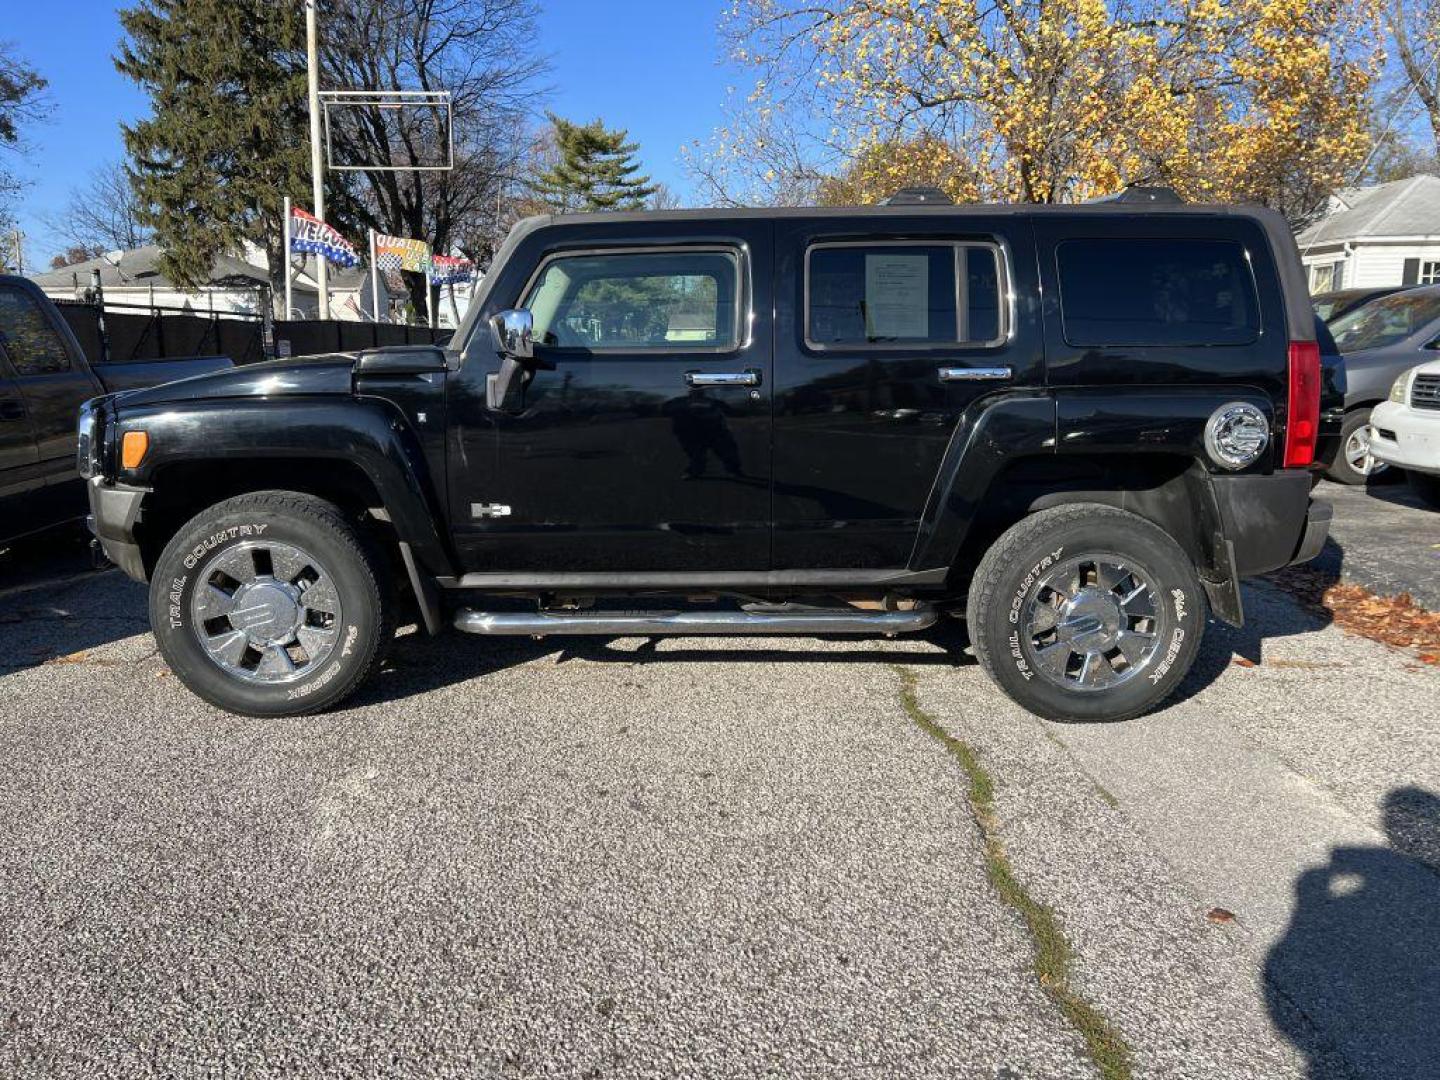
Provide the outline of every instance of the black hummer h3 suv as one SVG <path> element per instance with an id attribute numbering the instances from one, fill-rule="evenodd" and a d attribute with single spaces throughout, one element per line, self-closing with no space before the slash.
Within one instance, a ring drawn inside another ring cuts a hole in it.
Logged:
<path id="1" fill-rule="evenodd" d="M 99 544 L 133 578 L 150 581 L 153 630 L 173 671 L 202 698 L 235 712 L 274 717 L 318 710 L 345 698 L 378 665 L 403 604 L 430 634 L 448 624 L 475 634 L 886 634 L 922 630 L 944 613 L 964 616 L 978 661 L 1011 698 L 1044 717 L 1099 720 L 1131 718 L 1170 695 L 1193 662 L 1209 615 L 1236 626 L 1242 619 L 1239 579 L 1315 556 L 1327 533 L 1329 506 L 1310 502 L 1312 460 L 1323 401 L 1319 347 L 1298 253 L 1283 219 L 1264 210 L 1119 201 L 1093 205 L 688 211 L 531 218 L 511 232 L 449 348 L 409 347 L 272 362 L 90 402 L 80 416 L 82 456 Z"/>

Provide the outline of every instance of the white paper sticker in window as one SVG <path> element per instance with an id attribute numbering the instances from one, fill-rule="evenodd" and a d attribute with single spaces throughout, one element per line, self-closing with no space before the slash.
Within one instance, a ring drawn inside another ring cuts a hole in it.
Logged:
<path id="1" fill-rule="evenodd" d="M 866 254 L 865 259 L 866 272 L 865 293 L 866 334 L 871 339 L 927 338 L 929 334 L 928 273 L 929 259 L 928 255 Z"/>

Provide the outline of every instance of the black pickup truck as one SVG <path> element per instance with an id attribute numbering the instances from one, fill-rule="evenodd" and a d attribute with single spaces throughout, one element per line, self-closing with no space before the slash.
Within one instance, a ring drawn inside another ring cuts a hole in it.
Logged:
<path id="1" fill-rule="evenodd" d="M 1298 252 L 1283 219 L 1265 210 L 1127 202 L 1067 207 L 893 205 L 873 208 L 650 212 L 526 219 L 512 231 L 449 349 L 409 347 L 264 364 L 90 403 L 80 418 L 81 470 L 89 477 L 94 527 L 106 553 L 136 579 L 150 580 L 153 630 L 173 671 L 201 697 L 235 712 L 273 717 L 313 711 L 343 699 L 375 668 L 402 610 L 433 634 L 445 626 L 485 635 L 893 634 L 924 629 L 945 613 L 965 618 L 978 661 L 1012 698 L 1044 717 L 1102 720 L 1133 717 L 1171 694 L 1194 661 L 1208 616 L 1241 623 L 1240 579 L 1315 556 L 1326 537 L 1330 508 L 1309 498 L 1322 409 L 1339 407 L 1335 381 L 1325 379 Z"/>
<path id="2" fill-rule="evenodd" d="M 82 403 L 96 395 L 153 385 L 231 367 L 226 356 L 89 365 L 71 330 L 54 305 L 33 282 L 18 276 L 0 276 L 0 545 L 66 521 L 80 521 L 86 514 L 86 493 L 76 471 L 75 416 Z"/>

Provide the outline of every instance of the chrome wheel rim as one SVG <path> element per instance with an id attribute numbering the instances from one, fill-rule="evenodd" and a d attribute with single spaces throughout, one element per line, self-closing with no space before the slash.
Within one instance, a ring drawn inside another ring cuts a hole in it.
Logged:
<path id="1" fill-rule="evenodd" d="M 1164 605 L 1154 586 L 1154 576 L 1136 562 L 1111 555 L 1084 555 L 1057 564 L 1040 579 L 1022 609 L 1020 643 L 1032 668 L 1048 681 L 1067 690 L 1094 691 L 1114 688 L 1137 678 L 1155 662 L 1163 637 Z"/>
<path id="2" fill-rule="evenodd" d="M 1370 430 L 1368 424 L 1354 430 L 1345 442 L 1345 458 L 1350 467 L 1359 474 L 1366 477 L 1376 475 L 1386 470 L 1389 466 L 1375 458 L 1372 452 Z"/>
<path id="3" fill-rule="evenodd" d="M 190 605 L 191 624 L 197 639 L 210 660 L 232 677 L 251 683 L 274 684 L 293 682 L 317 670 L 332 653 L 339 637 L 342 615 L 339 596 L 332 577 L 320 561 L 296 546 L 278 542 L 246 541 L 215 555 L 202 567 Z"/>

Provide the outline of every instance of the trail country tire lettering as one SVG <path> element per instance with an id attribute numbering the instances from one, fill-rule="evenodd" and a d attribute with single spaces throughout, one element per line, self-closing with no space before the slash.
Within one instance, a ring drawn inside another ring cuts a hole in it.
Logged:
<path id="1" fill-rule="evenodd" d="M 235 526 L 221 530 L 197 544 L 186 555 L 183 561 L 186 569 L 193 569 L 207 553 L 222 544 L 238 538 L 261 536 L 268 527 L 265 523 Z"/>

